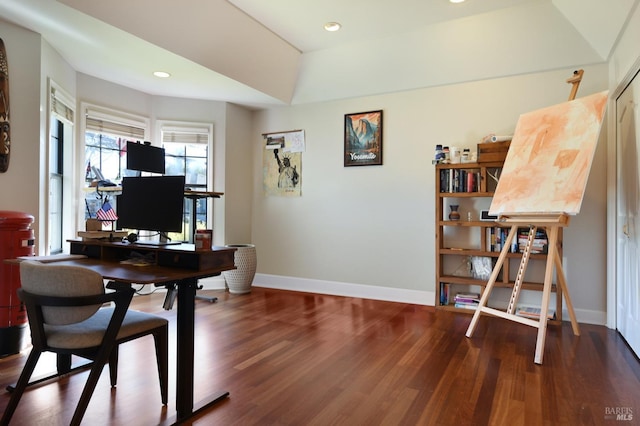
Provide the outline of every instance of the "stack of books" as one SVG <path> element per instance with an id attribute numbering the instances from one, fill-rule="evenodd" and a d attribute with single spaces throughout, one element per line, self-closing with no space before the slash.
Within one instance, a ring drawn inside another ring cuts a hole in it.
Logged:
<path id="1" fill-rule="evenodd" d="M 516 311 L 516 315 L 526 318 L 532 319 L 536 321 L 540 319 L 541 309 L 537 307 L 519 306 Z M 547 314 L 547 319 L 551 320 L 555 319 L 555 310 L 549 307 Z"/>
<path id="2" fill-rule="evenodd" d="M 546 233 L 543 229 L 537 229 L 534 238 L 531 249 L 531 254 L 535 254 L 539 253 L 546 254 L 548 251 L 548 241 Z M 518 247 L 520 252 L 522 253 L 527 245 L 528 241 L 529 230 L 525 228 L 518 228 Z"/>
<path id="3" fill-rule="evenodd" d="M 129 234 L 128 232 L 120 230 L 111 230 L 113 231 L 105 230 L 101 230 L 99 231 L 78 231 L 77 233 L 78 237 L 81 237 L 84 241 L 91 240 L 101 240 L 120 241 Z"/>
<path id="4" fill-rule="evenodd" d="M 455 297 L 455 307 L 458 308 L 471 309 L 475 310 L 479 304 L 480 298 L 480 294 L 476 293 L 457 293 Z"/>

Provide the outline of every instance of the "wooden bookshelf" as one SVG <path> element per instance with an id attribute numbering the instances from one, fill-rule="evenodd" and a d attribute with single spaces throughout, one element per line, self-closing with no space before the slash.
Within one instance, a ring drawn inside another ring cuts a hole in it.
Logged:
<path id="1" fill-rule="evenodd" d="M 479 220 L 481 210 L 488 210 L 495 190 L 503 161 L 479 163 L 441 164 L 435 165 L 435 189 L 436 297 L 435 304 L 438 309 L 469 313 L 473 313 L 474 309 L 460 308 L 454 307 L 454 295 L 459 292 L 473 292 L 482 294 L 488 280 L 474 274 L 473 268 L 469 275 L 461 274 L 456 267 L 475 257 L 491 259 L 491 268 L 500 254 L 500 246 L 495 246 L 491 236 L 492 228 L 495 234 L 498 229 L 504 229 L 504 239 L 509 229 L 494 221 Z M 508 254 L 495 287 L 510 288 L 514 286 L 514 277 L 522 257 L 519 249 Z M 534 272 L 533 277 L 523 282 L 523 290 L 542 291 L 544 278 L 543 274 L 538 277 Z M 557 322 L 562 321 L 562 294 L 554 283 L 552 291 L 556 293 L 555 316 Z M 544 252 L 530 255 L 530 262 L 544 265 L 548 256 Z M 452 220 L 448 217 L 452 203 L 459 206 L 460 220 Z M 448 300 L 444 300 L 444 285 L 448 285 Z M 559 237 L 560 258 L 562 258 L 562 233 Z M 454 176 L 458 180 L 458 184 L 450 182 Z M 474 178 L 468 178 L 469 173 L 473 174 Z M 487 208 L 477 208 L 483 205 Z"/>

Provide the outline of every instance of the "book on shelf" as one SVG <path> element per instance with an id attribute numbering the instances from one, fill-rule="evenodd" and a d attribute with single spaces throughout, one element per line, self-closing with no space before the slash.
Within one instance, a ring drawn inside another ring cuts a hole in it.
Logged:
<path id="1" fill-rule="evenodd" d="M 480 300 L 480 294 L 476 293 L 457 293 L 454 299 L 455 307 L 460 307 L 457 305 L 466 305 L 463 307 L 470 306 L 474 306 L 474 307 L 478 305 Z"/>
<path id="2" fill-rule="evenodd" d="M 449 293 L 450 285 L 447 283 L 440 283 L 440 305 L 441 305 L 445 306 L 449 304 Z"/>
<path id="3" fill-rule="evenodd" d="M 537 320 L 541 319 L 540 318 L 541 312 L 541 308 L 537 307 L 527 306 L 519 306 L 516 310 L 516 315 L 526 318 Z M 556 318 L 555 310 L 549 307 L 547 314 L 547 318 L 551 320 Z"/>
<path id="4" fill-rule="evenodd" d="M 478 304 L 470 304 L 460 303 L 456 303 L 455 302 L 454 307 L 464 309 L 469 309 L 474 310 L 477 308 Z"/>
<path id="5" fill-rule="evenodd" d="M 495 227 L 491 227 L 490 229 L 489 227 L 489 231 L 487 234 L 487 250 L 490 251 L 494 251 L 495 245 Z"/>
<path id="6" fill-rule="evenodd" d="M 496 226 L 489 228 L 489 234 L 487 240 L 487 246 L 489 251 L 494 252 L 499 252 L 501 251 L 506 240 L 508 235 L 508 230 L 505 228 Z"/>
<path id="7" fill-rule="evenodd" d="M 99 239 L 104 239 L 109 238 L 114 239 L 118 239 L 120 240 L 128 235 L 128 231 L 116 230 L 111 231 L 107 230 L 101 230 L 99 231 L 77 231 L 77 235 L 84 240 Z"/>
<path id="8" fill-rule="evenodd" d="M 531 251 L 532 254 L 540 253 L 545 254 L 548 252 L 548 239 L 546 233 L 543 229 L 536 229 L 536 233 L 532 242 Z M 525 228 L 519 228 L 517 237 L 518 241 L 518 249 L 521 253 L 524 251 L 527 245 L 529 237 L 529 229 Z"/>
<path id="9" fill-rule="evenodd" d="M 450 169 L 440 169 L 440 193 L 467 193 L 478 192 L 479 188 L 478 184 L 480 181 L 480 174 L 478 171 L 454 168 Z"/>

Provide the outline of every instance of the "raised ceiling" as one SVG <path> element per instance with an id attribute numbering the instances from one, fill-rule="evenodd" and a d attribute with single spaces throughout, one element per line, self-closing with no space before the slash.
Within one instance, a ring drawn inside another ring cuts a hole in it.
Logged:
<path id="1" fill-rule="evenodd" d="M 183 0 L 179 2 L 166 0 L 3 0 L 0 4 L 0 18 L 39 33 L 77 71 L 151 94 L 225 101 L 255 107 L 327 101 L 557 69 L 570 69 L 607 61 L 628 18 L 640 0 L 469 0 L 461 4 L 452 4 L 447 0 Z M 322 27 L 328 20 L 342 23 L 342 31 L 328 34 Z M 159 69 L 170 72 L 173 77 L 162 80 L 152 76 L 152 72 Z"/>

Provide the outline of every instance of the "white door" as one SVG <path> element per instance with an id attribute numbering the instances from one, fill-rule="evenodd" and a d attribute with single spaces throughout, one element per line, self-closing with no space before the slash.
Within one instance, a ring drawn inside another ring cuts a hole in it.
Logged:
<path id="1" fill-rule="evenodd" d="M 640 73 L 638 73 L 616 101 L 617 135 L 617 195 L 616 218 L 617 260 L 616 270 L 617 294 L 617 328 L 635 352 L 640 357 L 640 266 L 640 178 L 638 167 L 640 160 L 640 106 Z"/>

